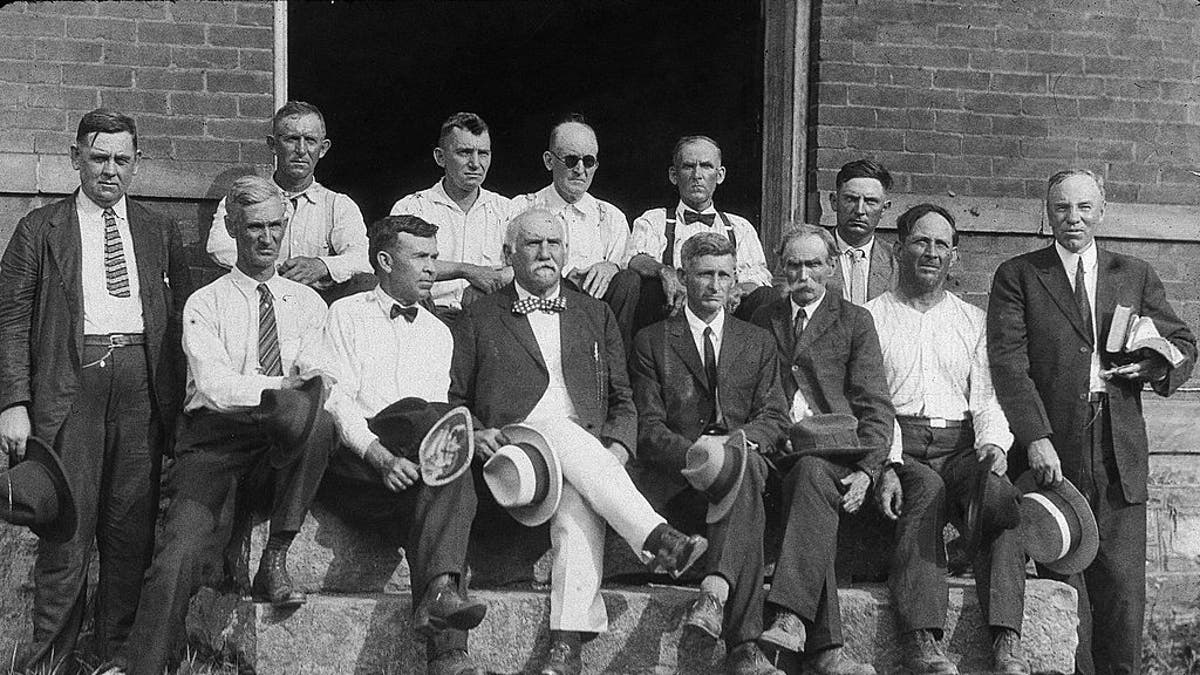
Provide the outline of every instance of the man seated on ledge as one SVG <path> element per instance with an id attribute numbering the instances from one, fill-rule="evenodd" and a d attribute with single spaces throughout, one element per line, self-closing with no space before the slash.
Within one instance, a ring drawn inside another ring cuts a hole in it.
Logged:
<path id="1" fill-rule="evenodd" d="M 623 466 L 636 446 L 636 416 L 625 365 L 625 351 L 611 310 L 599 300 L 563 287 L 560 271 L 566 259 L 562 220 L 546 208 L 533 208 L 518 215 L 507 225 L 505 253 L 514 273 L 514 283 L 469 305 L 454 327 L 454 351 L 449 398 L 452 405 L 466 405 L 480 421 L 475 450 L 486 460 L 508 442 L 500 427 L 524 421 L 579 425 L 587 442 L 556 447 L 563 481 L 559 506 L 549 521 L 552 548 L 550 650 L 539 671 L 543 675 L 576 675 L 582 671 L 581 642 L 607 629 L 607 614 L 600 590 L 606 521 L 637 552 L 649 552 L 670 572 L 683 573 L 703 552 L 708 544 L 702 536 L 688 536 L 667 525 L 634 486 Z"/>

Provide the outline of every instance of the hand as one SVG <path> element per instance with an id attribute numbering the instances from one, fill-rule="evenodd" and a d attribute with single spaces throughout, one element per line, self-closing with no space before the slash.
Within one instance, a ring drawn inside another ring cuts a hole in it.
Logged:
<path id="1" fill-rule="evenodd" d="M 1136 381 L 1158 382 L 1166 377 L 1169 369 L 1167 361 L 1158 355 L 1130 364 L 1100 371 L 1101 378 L 1106 380 L 1114 378 Z"/>
<path id="2" fill-rule="evenodd" d="M 493 268 L 475 265 L 465 265 L 464 277 L 471 285 L 485 294 L 489 294 L 497 290 L 507 283 L 505 270 L 511 268 Z"/>
<path id="3" fill-rule="evenodd" d="M 10 462 L 15 463 L 24 459 L 27 439 L 31 434 L 31 424 L 27 408 L 23 405 L 15 405 L 0 412 L 0 448 L 9 455 Z"/>
<path id="4" fill-rule="evenodd" d="M 418 465 L 403 457 L 393 456 L 377 438 L 371 443 L 365 454 L 365 460 L 379 472 L 384 486 L 392 492 L 401 492 L 420 481 L 420 471 Z"/>
<path id="5" fill-rule="evenodd" d="M 841 485 L 848 487 L 841 500 L 842 508 L 848 513 L 856 513 L 864 502 L 871 480 L 869 476 L 865 471 L 857 470 L 841 480 Z"/>
<path id="6" fill-rule="evenodd" d="M 584 273 L 581 285 L 582 290 L 597 299 L 604 297 L 613 278 L 621 269 L 615 263 L 604 261 L 595 264 L 588 268 Z"/>
<path id="7" fill-rule="evenodd" d="M 474 435 L 475 445 L 477 455 L 484 461 L 490 459 L 501 447 L 510 443 L 501 430 L 492 428 L 475 431 Z"/>
<path id="8" fill-rule="evenodd" d="M 318 258 L 301 256 L 290 258 L 284 262 L 277 268 L 280 275 L 290 280 L 310 286 L 331 280 L 328 268 L 324 262 Z"/>
<path id="9" fill-rule="evenodd" d="M 977 461 L 981 463 L 986 462 L 990 462 L 989 470 L 997 476 L 1002 477 L 1007 473 L 1007 458 L 1006 454 L 999 446 L 992 444 L 986 444 L 976 449 Z"/>
<path id="10" fill-rule="evenodd" d="M 1063 479 L 1063 475 L 1060 461 L 1052 442 L 1046 437 L 1031 442 L 1027 451 L 1029 467 L 1033 471 L 1039 485 L 1059 484 Z"/>
<path id="11" fill-rule="evenodd" d="M 902 515 L 903 492 L 901 483 L 894 468 L 886 467 L 881 474 L 879 487 L 877 493 L 877 501 L 880 511 L 889 519 L 895 521 Z"/>
<path id="12" fill-rule="evenodd" d="M 307 372 L 284 376 L 279 389 L 298 389 L 311 379 L 321 374 L 316 371 L 309 371 Z"/>
<path id="13" fill-rule="evenodd" d="M 664 265 L 660 268 L 659 273 L 664 293 L 670 313 L 673 316 L 681 312 L 686 301 L 686 289 L 679 277 L 678 272 L 674 269 Z"/>
<path id="14" fill-rule="evenodd" d="M 612 441 L 606 448 L 614 455 L 622 466 L 626 465 L 630 458 L 629 452 L 624 445 L 616 441 Z"/>

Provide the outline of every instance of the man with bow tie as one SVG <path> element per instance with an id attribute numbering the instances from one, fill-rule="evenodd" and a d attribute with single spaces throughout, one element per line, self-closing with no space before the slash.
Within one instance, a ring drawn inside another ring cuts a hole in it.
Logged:
<path id="1" fill-rule="evenodd" d="M 728 237 L 736 249 L 737 277 L 731 296 L 737 304 L 735 316 L 748 321 L 755 309 L 779 297 L 772 285 L 772 278 L 757 231 L 746 218 L 716 209 L 714 202 L 715 190 L 724 181 L 726 173 L 719 145 L 712 138 L 697 135 L 681 137 L 675 145 L 667 178 L 677 188 L 680 200 L 674 209 L 660 208 L 648 210 L 634 221 L 626 252 L 630 268 L 642 277 L 641 291 L 632 333 L 682 309 L 686 295 L 678 269 L 682 263 L 681 252 L 683 243 L 695 234 L 702 232 L 716 232 Z"/>
<path id="2" fill-rule="evenodd" d="M 895 272 L 895 263 L 890 244 L 881 242 L 876 235 L 876 229 L 883 214 L 892 205 L 887 193 L 892 188 L 893 178 L 884 166 L 872 160 L 860 159 L 842 165 L 835 179 L 835 191 L 829 195 L 830 205 L 836 215 L 836 225 L 833 230 L 837 251 L 837 272 L 829 279 L 829 288 L 855 304 L 862 305 L 893 287 Z"/>
<path id="3" fill-rule="evenodd" d="M 636 448 L 637 421 L 625 364 L 625 350 L 611 309 L 591 296 L 565 288 L 560 272 L 567 258 L 562 221 L 551 210 L 537 206 L 516 216 L 508 225 L 504 250 L 515 282 L 470 304 L 454 326 L 454 352 L 449 395 L 450 404 L 467 406 L 478 420 L 475 449 L 485 461 L 507 442 L 500 428 L 523 421 L 577 424 L 590 434 L 587 445 L 556 448 L 563 479 L 560 505 L 549 521 L 553 558 L 551 577 L 550 649 L 538 671 L 543 675 L 577 675 L 582 671 L 581 643 L 607 629 L 607 615 L 600 591 L 606 521 L 637 553 L 655 557 L 669 572 L 682 573 L 702 554 L 708 543 L 700 536 L 687 536 L 669 526 L 638 491 L 623 467 Z"/>
<path id="4" fill-rule="evenodd" d="M 422 484 L 418 464 L 388 448 L 367 422 L 390 404 L 412 396 L 430 403 L 446 403 L 454 343 L 449 328 L 427 308 L 437 273 L 438 227 L 412 215 L 388 216 L 372 224 L 369 233 L 369 250 L 379 283 L 376 288 L 338 300 L 330 307 L 322 348 L 325 370 L 335 379 L 326 406 L 334 418 L 341 441 L 330 462 L 319 497 L 332 510 L 354 523 L 375 525 L 403 536 L 414 593 L 414 631 L 427 639 L 428 672 L 434 675 L 481 674 L 467 656 L 467 631 L 483 619 L 485 605 L 465 597 L 467 543 L 477 504 L 472 477 L 468 472 L 441 486 Z"/>

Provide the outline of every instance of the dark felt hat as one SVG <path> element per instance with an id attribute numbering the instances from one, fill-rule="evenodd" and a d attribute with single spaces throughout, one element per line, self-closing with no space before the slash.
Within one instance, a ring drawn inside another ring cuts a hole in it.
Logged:
<path id="1" fill-rule="evenodd" d="M 841 461 L 856 461 L 866 456 L 872 449 L 860 445 L 857 433 L 858 421 L 853 415 L 841 413 L 825 413 L 807 417 L 793 424 L 789 432 L 791 451 L 788 457 L 793 460 L 801 456 L 810 455 Z"/>
<path id="2" fill-rule="evenodd" d="M 405 457 L 420 465 L 423 483 L 432 486 L 444 485 L 456 479 L 469 469 L 474 453 L 473 425 L 470 413 L 465 407 L 453 407 L 443 402 L 428 402 L 418 397 L 406 397 L 386 407 L 368 421 L 368 427 L 392 454 Z"/>
<path id="3" fill-rule="evenodd" d="M 277 468 L 288 465 L 298 457 L 297 449 L 306 444 L 316 426 L 318 417 L 323 409 L 327 394 L 323 376 L 317 375 L 306 381 L 297 389 L 267 389 L 262 392 L 259 410 L 263 417 L 263 423 L 272 433 L 276 441 L 277 448 L 271 457 L 271 465 Z"/>
<path id="4" fill-rule="evenodd" d="M 976 464 L 967 510 L 964 537 L 965 549 L 972 557 L 983 543 L 1000 531 L 1020 526 L 1020 512 L 1021 492 L 1014 487 L 1007 477 L 997 476 L 990 471 L 991 463 L 985 461 Z"/>
<path id="5" fill-rule="evenodd" d="M 1080 572 L 1089 566 L 1098 552 L 1099 537 L 1096 519 L 1087 501 L 1074 485 L 1065 478 L 1057 485 L 1039 486 L 1032 471 L 1026 471 L 1015 482 L 1016 488 L 1022 492 L 1020 511 L 1022 538 L 1026 553 L 1036 562 L 1056 573 L 1068 575 Z"/>
<path id="6" fill-rule="evenodd" d="M 748 459 L 748 452 L 745 433 L 739 429 L 717 448 L 712 445 L 691 446 L 685 456 L 686 465 L 681 472 L 690 485 L 705 496 L 709 503 L 705 521 L 711 524 L 719 521 L 727 515 L 733 504 L 744 476 Z"/>
<path id="7" fill-rule="evenodd" d="M 42 539 L 56 543 L 68 541 L 74 536 L 77 524 L 77 514 L 74 498 L 63 467 L 57 454 L 39 438 L 30 436 L 27 440 L 25 458 L 9 470 L 0 475 L 0 518 L 15 525 L 27 526 Z"/>

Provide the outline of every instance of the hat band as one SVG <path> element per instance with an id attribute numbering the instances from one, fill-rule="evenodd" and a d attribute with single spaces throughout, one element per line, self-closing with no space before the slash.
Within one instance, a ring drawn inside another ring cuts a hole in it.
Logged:
<path id="1" fill-rule="evenodd" d="M 521 449 L 529 461 L 533 471 L 534 483 L 534 491 L 528 503 L 533 504 L 541 503 L 548 495 L 550 482 L 548 466 L 542 453 L 528 443 L 516 443 L 517 447 Z"/>
<path id="2" fill-rule="evenodd" d="M 1069 526 L 1061 510 L 1046 497 L 1038 492 L 1027 492 L 1024 496 L 1039 504 L 1053 519 L 1059 529 L 1062 543 L 1060 552 L 1056 559 L 1059 560 L 1067 556 L 1070 551 L 1072 540 Z"/>

